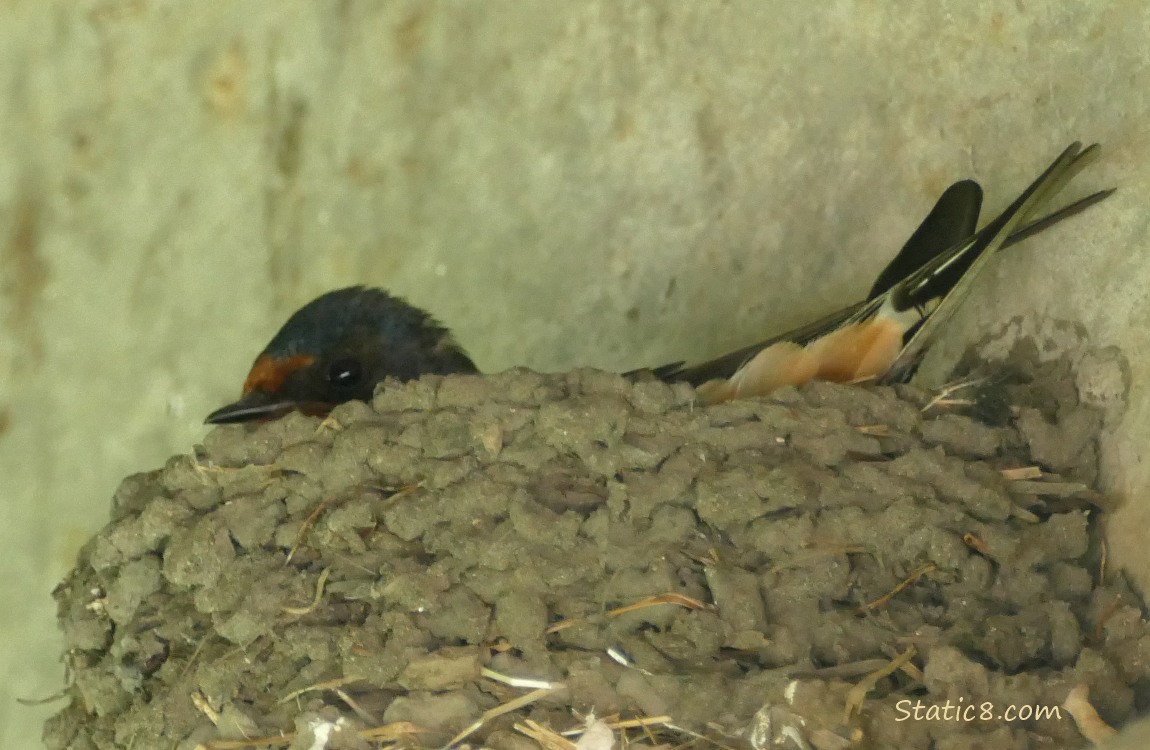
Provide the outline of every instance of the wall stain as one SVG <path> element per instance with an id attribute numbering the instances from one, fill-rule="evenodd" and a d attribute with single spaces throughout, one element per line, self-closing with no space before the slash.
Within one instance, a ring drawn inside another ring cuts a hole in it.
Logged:
<path id="1" fill-rule="evenodd" d="M 286 182 L 294 182 L 300 172 L 303 131 L 307 113 L 307 106 L 304 101 L 297 99 L 289 103 L 284 114 L 276 113 L 273 125 L 276 129 L 272 136 L 272 147 L 276 169 Z"/>
<path id="2" fill-rule="evenodd" d="M 36 368 L 43 362 L 44 348 L 38 321 L 41 297 L 49 276 L 48 265 L 40 254 L 42 207 L 37 190 L 26 181 L 13 207 L 11 228 L 7 238 L 0 246 L 0 267 L 4 270 L 0 291 L 9 306 L 3 323 L 20 346 L 14 365 L 18 368 Z"/>
<path id="3" fill-rule="evenodd" d="M 283 91 L 275 76 L 278 47 L 273 43 L 269 48 L 267 71 L 271 71 L 267 89 L 266 108 L 268 115 L 266 146 L 274 176 L 265 190 L 264 207 L 265 234 L 268 250 L 268 270 L 270 285 L 276 304 L 282 306 L 295 297 L 303 276 L 303 260 L 307 255 L 296 252 L 301 241 L 302 214 L 301 205 L 303 200 L 299 180 L 305 154 L 306 127 L 309 108 L 307 100 L 301 95 Z"/>
<path id="4" fill-rule="evenodd" d="M 422 49 L 425 41 L 427 19 L 424 10 L 417 10 L 395 26 L 395 41 L 399 58 L 404 63 L 410 62 Z"/>
<path id="5" fill-rule="evenodd" d="M 243 116 L 247 108 L 249 66 L 241 42 L 236 40 L 212 63 L 206 77 L 204 97 L 209 111 L 224 120 L 237 120 Z"/>
<path id="6" fill-rule="evenodd" d="M 634 114 L 624 105 L 617 105 L 615 111 L 612 126 L 614 138 L 618 141 L 623 141 L 627 140 L 635 134 L 636 126 Z"/>
<path id="7" fill-rule="evenodd" d="M 114 0 L 107 2 L 101 2 L 97 3 L 87 11 L 87 19 L 94 24 L 109 24 L 138 19 L 144 16 L 148 10 L 147 3 L 142 0 L 129 0 L 125 1 Z"/>

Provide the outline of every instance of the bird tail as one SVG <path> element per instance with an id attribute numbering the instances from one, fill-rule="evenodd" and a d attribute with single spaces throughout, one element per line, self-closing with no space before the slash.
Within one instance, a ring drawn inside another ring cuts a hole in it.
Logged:
<path id="1" fill-rule="evenodd" d="M 909 378 L 929 340 L 969 292 L 970 284 L 996 251 L 1015 244 L 1105 199 L 1114 189 L 1097 192 L 1033 221 L 1031 217 L 1099 153 L 1097 143 L 1084 149 L 1077 142 L 1068 147 L 1006 210 L 981 230 L 975 231 L 983 193 L 976 182 L 965 179 L 950 186 L 892 261 L 881 271 L 865 300 L 843 308 L 819 320 L 691 367 L 678 362 L 626 374 L 650 373 L 667 382 L 687 382 L 697 386 L 712 380 L 731 378 L 764 348 L 785 342 L 804 346 L 844 327 L 870 320 L 881 314 L 906 320 L 905 343 L 884 379 L 890 381 Z"/>
<path id="2" fill-rule="evenodd" d="M 1062 210 L 1031 223 L 1032 217 L 1059 192 L 1084 168 L 1098 157 L 1100 147 L 1096 143 L 1082 149 L 1081 143 L 1075 142 L 1065 149 L 1045 171 L 1011 204 L 997 217 L 968 239 L 943 252 L 891 288 L 885 295 L 880 313 L 890 310 L 896 314 L 909 310 L 928 311 L 908 331 L 901 352 L 882 378 L 889 383 L 905 380 L 913 373 L 926 347 L 970 292 L 976 279 L 997 251 L 1007 244 L 1018 231 L 1028 236 L 1085 207 L 1083 203 L 1101 201 L 1109 192 L 1097 193 Z"/>

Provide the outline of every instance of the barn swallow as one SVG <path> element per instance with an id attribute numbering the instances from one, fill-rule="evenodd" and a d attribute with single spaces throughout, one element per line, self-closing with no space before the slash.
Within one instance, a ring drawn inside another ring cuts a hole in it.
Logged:
<path id="1" fill-rule="evenodd" d="M 428 374 L 477 373 L 477 368 L 447 330 L 427 313 L 379 289 L 356 286 L 326 293 L 296 311 L 257 357 L 245 381 L 240 399 L 209 414 L 205 423 L 226 423 L 275 418 L 293 410 L 322 416 L 337 404 L 352 400 L 370 401 L 376 385 L 391 376 L 406 381 Z"/>
<path id="2" fill-rule="evenodd" d="M 933 334 L 965 296 L 974 277 L 997 250 L 1016 243 L 1107 197 L 1113 190 L 1099 191 L 1031 223 L 1025 223 L 1098 153 L 1097 144 L 1084 149 L 1078 142 L 1069 146 L 1041 176 L 997 218 L 976 232 L 983 191 L 974 181 L 964 180 L 947 189 L 910 239 L 877 278 L 866 299 L 812 323 L 690 368 L 678 363 L 633 371 L 625 375 L 651 374 L 667 382 L 687 382 L 698 387 L 702 401 L 711 402 L 764 394 L 780 386 L 817 378 L 846 382 L 875 377 L 893 380 L 907 378 Z M 356 286 L 327 293 L 295 312 L 256 359 L 245 381 L 240 399 L 209 414 L 206 423 L 226 423 L 275 418 L 293 410 L 322 415 L 341 402 L 370 399 L 377 384 L 390 376 L 405 382 L 425 374 L 477 373 L 477 368 L 445 328 L 427 313 L 382 290 Z"/>

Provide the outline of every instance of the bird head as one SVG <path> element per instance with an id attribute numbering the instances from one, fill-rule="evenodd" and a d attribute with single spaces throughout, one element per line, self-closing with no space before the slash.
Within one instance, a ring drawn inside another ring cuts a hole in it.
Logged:
<path id="1" fill-rule="evenodd" d="M 350 400 L 370 400 L 377 384 L 390 376 L 406 382 L 426 374 L 475 373 L 476 367 L 443 326 L 425 312 L 381 290 L 357 286 L 329 292 L 307 304 L 292 315 L 256 359 L 244 383 L 240 399 L 211 413 L 204 422 L 213 424 L 272 419 L 294 410 L 317 415 L 325 414 L 337 405 Z"/>

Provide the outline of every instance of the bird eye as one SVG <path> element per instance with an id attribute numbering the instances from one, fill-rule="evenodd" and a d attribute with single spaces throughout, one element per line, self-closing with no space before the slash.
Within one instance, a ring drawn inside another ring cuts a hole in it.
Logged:
<path id="1" fill-rule="evenodd" d="M 363 376 L 362 367 L 358 360 L 351 358 L 342 358 L 331 363 L 327 373 L 327 381 L 338 388 L 350 388 L 359 384 Z"/>

